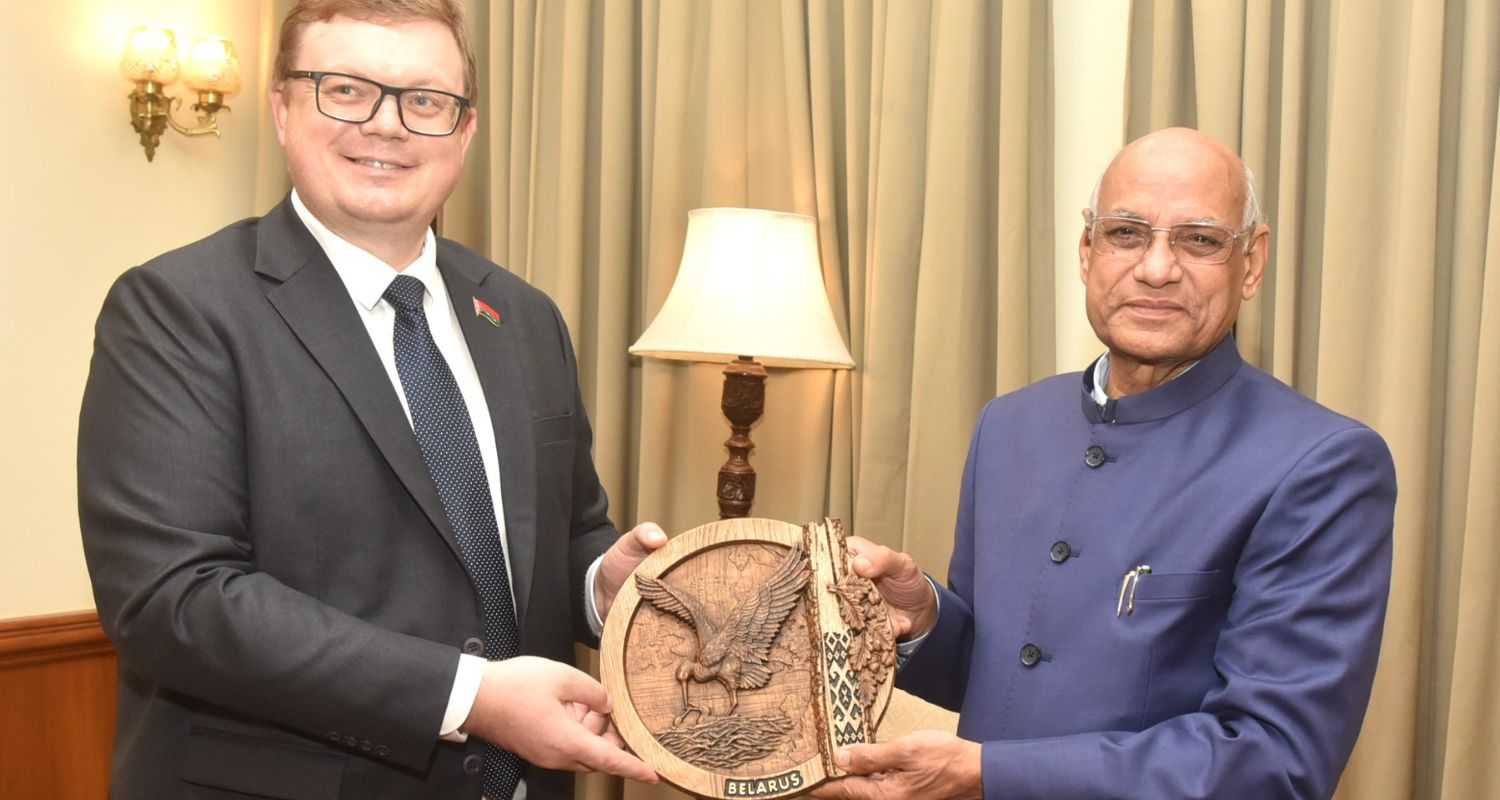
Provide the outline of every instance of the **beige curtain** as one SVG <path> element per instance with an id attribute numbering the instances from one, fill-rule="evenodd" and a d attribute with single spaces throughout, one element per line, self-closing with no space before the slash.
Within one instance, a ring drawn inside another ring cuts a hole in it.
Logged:
<path id="1" fill-rule="evenodd" d="M 829 296 L 859 366 L 858 372 L 772 370 L 765 417 L 756 428 L 757 514 L 799 520 L 830 513 L 855 521 L 861 534 L 909 549 L 940 571 L 946 562 L 959 474 L 972 420 L 988 397 L 1052 373 L 1051 267 L 1044 259 L 1051 233 L 1047 125 L 1047 9 L 1029 4 L 820 2 L 523 0 L 488 3 L 487 175 L 449 206 L 450 231 L 467 237 L 556 297 L 577 338 L 598 439 L 596 456 L 621 524 L 652 518 L 677 531 L 716 518 L 713 483 L 728 430 L 718 408 L 719 368 L 629 360 L 624 352 L 666 297 L 680 257 L 688 209 L 716 205 L 743 205 L 799 212 L 817 217 Z"/>
<path id="2" fill-rule="evenodd" d="M 1088 23 L 1089 3 L 914 0 L 471 0 L 483 62 L 482 125 L 465 182 L 445 212 L 445 232 L 484 250 L 555 297 L 572 327 L 597 438 L 595 456 L 621 526 L 651 518 L 676 531 L 714 519 L 713 474 L 723 459 L 718 367 L 630 360 L 624 352 L 666 298 L 680 255 L 688 209 L 741 204 L 810 214 L 818 220 L 828 294 L 859 366 L 854 372 L 772 371 L 753 461 L 761 475 L 755 513 L 792 520 L 841 515 L 861 534 L 907 550 L 940 575 L 947 561 L 959 472 L 974 416 L 987 398 L 1079 364 L 1058 357 L 1056 326 L 1082 309 L 1055 308 L 1055 237 L 1075 235 L 1076 217 L 1053 220 L 1053 104 L 1070 96 L 1055 86 L 1051 42 Z M 1130 10 L 1127 75 L 1093 75 L 1120 84 L 1128 138 L 1167 124 L 1195 124 L 1238 148 L 1257 174 L 1273 230 L 1272 277 L 1239 322 L 1245 356 L 1314 398 L 1376 427 L 1395 451 L 1400 482 L 1395 575 L 1381 669 L 1361 741 L 1340 788 L 1342 798 L 1500 798 L 1500 683 L 1494 669 L 1500 632 L 1500 499 L 1500 398 L 1500 185 L 1496 176 L 1500 17 L 1492 0 L 1135 0 Z M 658 798 L 672 793 L 589 779 L 579 796 Z M 903 705 L 902 727 L 952 722 Z"/>
<path id="3" fill-rule="evenodd" d="M 1500 798 L 1499 684 L 1495 676 L 1500 617 L 1494 582 L 1500 575 L 1499 469 L 1491 456 L 1500 441 L 1500 315 L 1500 182 L 1496 181 L 1497 94 L 1500 90 L 1500 11 L 1492 0 L 1303 2 L 1137 0 L 1133 8 L 1128 88 L 1129 136 L 1170 124 L 1197 125 L 1238 148 L 1260 177 L 1264 204 L 1273 226 L 1274 265 L 1262 296 L 1241 317 L 1241 338 L 1247 357 L 1322 403 L 1367 422 L 1383 434 L 1396 456 L 1399 485 L 1394 579 L 1381 663 L 1370 711 L 1338 796 L 1348 798 Z"/>

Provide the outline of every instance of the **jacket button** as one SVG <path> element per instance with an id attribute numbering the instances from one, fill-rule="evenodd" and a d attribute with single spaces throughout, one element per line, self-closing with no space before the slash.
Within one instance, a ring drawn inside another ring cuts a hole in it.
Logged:
<path id="1" fill-rule="evenodd" d="M 327 734 L 327 738 L 331 741 L 337 743 L 342 741 L 342 735 L 335 731 L 331 731 Z"/>
<path id="2" fill-rule="evenodd" d="M 470 637 L 463 642 L 462 646 L 462 650 L 465 654 L 479 656 L 483 654 L 484 650 L 484 644 L 483 640 L 475 637 Z"/>
<path id="3" fill-rule="evenodd" d="M 1106 454 L 1103 448 L 1097 445 L 1091 445 L 1086 449 L 1084 460 L 1085 464 L 1090 468 L 1096 469 L 1104 464 L 1106 460 Z"/>
<path id="4" fill-rule="evenodd" d="M 377 745 L 374 752 L 377 757 L 384 758 L 390 756 L 390 748 L 384 745 Z"/>
<path id="5" fill-rule="evenodd" d="M 372 752 L 374 747 L 373 743 L 368 740 L 362 740 L 359 745 L 359 749 L 364 752 Z"/>
<path id="6" fill-rule="evenodd" d="M 463 769 L 466 774 L 472 775 L 476 775 L 481 772 L 483 764 L 483 760 L 482 756 L 475 754 L 470 754 L 465 756 L 462 763 Z"/>
<path id="7" fill-rule="evenodd" d="M 1052 561 L 1057 564 L 1062 564 L 1072 556 L 1073 552 L 1071 547 L 1068 542 L 1059 540 L 1051 546 L 1049 555 Z"/>
<path id="8" fill-rule="evenodd" d="M 353 748 L 358 746 L 358 739 L 351 735 L 343 737 L 343 744 L 349 747 Z"/>
<path id="9" fill-rule="evenodd" d="M 1020 649 L 1020 661 L 1023 667 L 1030 668 L 1034 667 L 1041 659 L 1042 654 L 1040 648 L 1033 644 L 1027 643 Z"/>

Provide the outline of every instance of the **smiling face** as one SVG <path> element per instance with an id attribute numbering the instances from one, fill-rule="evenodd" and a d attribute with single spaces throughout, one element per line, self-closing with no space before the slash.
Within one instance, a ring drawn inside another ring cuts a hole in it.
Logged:
<path id="1" fill-rule="evenodd" d="M 289 79 L 272 87 L 271 102 L 278 138 L 285 150 L 292 182 L 308 209 L 333 231 L 358 244 L 410 239 L 417 243 L 460 177 L 464 157 L 476 127 L 476 115 L 470 110 L 454 134 L 440 138 L 413 134 L 402 126 L 393 96 L 384 98 L 373 119 L 363 124 L 341 122 L 319 113 L 312 79 Z M 302 31 L 292 70 L 344 72 L 396 87 L 423 87 L 464 95 L 465 65 L 452 33 L 441 23 L 424 19 L 384 22 L 337 17 L 310 24 Z"/>
<path id="2" fill-rule="evenodd" d="M 1241 302 L 1256 295 L 1264 269 L 1270 229 L 1262 225 L 1238 240 L 1228 261 L 1222 264 L 1182 264 L 1176 259 L 1163 233 L 1156 234 L 1144 255 L 1138 259 L 1094 252 L 1087 227 L 1080 241 L 1081 276 L 1085 285 L 1087 315 L 1095 333 L 1110 350 L 1112 359 L 1149 365 L 1169 365 L 1202 358 L 1233 326 Z M 1149 135 L 1129 145 L 1113 162 L 1100 185 L 1097 214 L 1138 218 L 1157 228 L 1190 222 L 1205 222 L 1240 231 L 1245 200 L 1243 173 L 1238 158 L 1221 145 L 1194 131 L 1172 129 Z"/>

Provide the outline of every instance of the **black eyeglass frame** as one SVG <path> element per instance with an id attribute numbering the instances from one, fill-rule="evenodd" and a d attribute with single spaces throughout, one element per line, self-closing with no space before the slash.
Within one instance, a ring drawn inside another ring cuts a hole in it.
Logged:
<path id="1" fill-rule="evenodd" d="M 473 104 L 463 96 L 440 90 L 421 87 L 397 87 L 384 84 L 366 77 L 342 72 L 296 70 L 287 72 L 287 79 L 308 79 L 313 81 L 315 106 L 323 115 L 341 122 L 364 125 L 377 115 L 387 96 L 394 97 L 399 120 L 406 130 L 415 135 L 434 137 L 451 136 L 462 124 L 466 113 Z M 379 89 L 380 95 L 372 106 L 369 115 L 362 119 L 349 119 L 332 114 L 322 108 L 321 99 L 321 84 L 323 79 L 329 76 L 353 79 L 374 85 Z M 402 102 L 402 95 L 408 92 L 442 95 L 454 99 L 460 105 L 452 127 L 445 133 L 432 133 L 415 130 L 406 122 Z"/>

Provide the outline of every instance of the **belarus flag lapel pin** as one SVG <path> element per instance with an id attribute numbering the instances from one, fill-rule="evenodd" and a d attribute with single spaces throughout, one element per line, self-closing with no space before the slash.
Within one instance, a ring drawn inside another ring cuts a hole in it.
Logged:
<path id="1" fill-rule="evenodd" d="M 484 319 L 494 326 L 499 327 L 502 323 L 499 313 L 491 306 L 477 297 L 473 297 L 473 304 L 475 315 Z"/>

